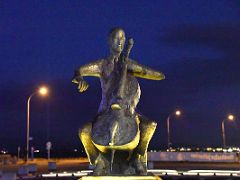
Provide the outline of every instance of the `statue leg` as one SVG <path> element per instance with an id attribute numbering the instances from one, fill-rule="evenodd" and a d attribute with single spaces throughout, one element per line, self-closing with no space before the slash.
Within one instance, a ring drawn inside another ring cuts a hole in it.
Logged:
<path id="1" fill-rule="evenodd" d="M 110 169 L 109 160 L 107 160 L 107 158 L 104 153 L 100 152 L 94 145 L 92 142 L 91 134 L 92 130 L 92 123 L 87 123 L 83 128 L 79 130 L 79 137 L 83 145 L 89 161 L 91 163 L 89 164 L 95 165 L 94 171 L 93 174 L 96 175 L 106 175 L 110 174 Z"/>
<path id="2" fill-rule="evenodd" d="M 147 174 L 147 149 L 150 141 L 155 131 L 157 124 L 156 122 L 148 120 L 147 118 L 139 115 L 140 122 L 139 126 L 140 132 L 140 140 L 138 145 L 134 151 L 133 157 L 134 165 L 136 169 L 137 172 L 142 175 Z"/>
<path id="3" fill-rule="evenodd" d="M 89 161 L 91 163 L 89 164 L 95 165 L 95 162 L 99 154 L 99 152 L 97 148 L 96 148 L 92 142 L 91 138 L 92 124 L 93 123 L 87 123 L 83 128 L 79 130 L 79 137 L 83 145 Z"/>

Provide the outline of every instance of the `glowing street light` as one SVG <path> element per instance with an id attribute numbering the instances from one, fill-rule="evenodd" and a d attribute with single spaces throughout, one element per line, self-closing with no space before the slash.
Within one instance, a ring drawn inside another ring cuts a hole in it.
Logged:
<path id="1" fill-rule="evenodd" d="M 173 113 L 169 114 L 169 115 L 167 119 L 167 126 L 168 140 L 168 148 L 169 150 L 171 145 L 170 134 L 170 119 Z M 177 110 L 174 112 L 175 116 L 180 116 L 181 115 L 181 111 L 179 110 Z"/>
<path id="2" fill-rule="evenodd" d="M 29 96 L 27 102 L 27 137 L 26 142 L 27 140 L 26 155 L 26 160 L 28 163 L 29 155 L 29 133 L 30 117 L 30 103 L 31 99 L 34 95 L 38 94 L 42 96 L 46 96 L 48 93 L 48 88 L 44 86 L 41 87 L 37 90 L 39 91 L 36 91 Z"/>
<path id="3" fill-rule="evenodd" d="M 228 116 L 228 120 L 233 121 L 234 120 L 234 116 L 231 114 L 229 115 Z"/>
<path id="4" fill-rule="evenodd" d="M 48 94 L 48 88 L 44 86 L 42 87 L 40 87 L 38 91 L 40 95 L 45 96 Z"/>
<path id="5" fill-rule="evenodd" d="M 181 111 L 177 110 L 175 113 L 176 116 L 180 116 L 181 115 Z"/>
<path id="6" fill-rule="evenodd" d="M 225 130 L 225 126 L 224 122 L 225 124 L 225 119 L 224 119 L 221 124 L 222 136 L 223 144 L 223 148 L 226 148 L 226 140 Z M 227 118 L 227 120 L 232 121 L 234 121 L 235 117 L 233 116 L 235 115 L 229 114 Z"/>

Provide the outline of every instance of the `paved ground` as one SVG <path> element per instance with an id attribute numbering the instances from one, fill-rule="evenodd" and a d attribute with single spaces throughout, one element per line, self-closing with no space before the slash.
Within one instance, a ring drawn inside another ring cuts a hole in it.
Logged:
<path id="1" fill-rule="evenodd" d="M 240 163 L 199 163 L 177 162 L 157 162 L 153 164 L 153 169 L 175 170 L 179 172 L 183 171 L 187 171 L 195 169 L 196 170 L 205 170 L 209 169 L 216 170 L 240 170 Z M 68 172 L 72 173 L 82 171 L 80 170 L 85 170 L 89 168 L 87 158 L 75 158 L 73 159 L 54 159 L 50 160 L 57 163 L 57 170 L 53 172 L 57 174 L 59 173 Z M 216 177 L 216 173 L 212 176 L 200 177 L 198 173 L 198 176 L 176 176 L 166 173 L 162 176 L 163 180 L 178 179 L 221 179 L 240 179 L 240 171 L 235 174 L 238 175 L 239 173 L 239 177 L 233 177 L 233 175 L 222 177 Z M 37 173 L 34 174 L 34 176 L 28 176 L 28 179 L 42 179 L 41 174 L 49 174 L 48 165 L 48 161 L 45 159 L 36 159 L 33 161 L 29 161 L 28 165 L 29 164 L 37 164 Z M 17 164 L 10 164 L 6 165 L 0 164 L 0 176 L 7 173 L 17 173 L 20 166 L 26 166 L 26 163 L 23 161 L 18 161 Z M 51 177 L 50 180 L 57 179 L 79 179 L 76 177 Z M 155 173 L 159 176 L 161 174 Z M 46 179 L 48 178 L 43 178 Z"/>
<path id="2" fill-rule="evenodd" d="M 69 158 L 65 159 L 53 159 L 49 160 L 52 162 L 56 162 L 58 171 L 76 171 L 88 168 L 88 160 L 85 158 Z M 32 161 L 31 160 L 27 163 L 30 164 L 36 164 L 38 172 L 43 173 L 49 172 L 48 171 L 48 161 L 47 159 L 43 159 L 39 158 Z M 14 164 L 10 163 L 7 165 L 0 164 L 0 170 L 3 172 L 13 171 L 17 172 L 20 166 L 23 166 L 28 164 L 22 160 L 21 160 Z"/>
<path id="3" fill-rule="evenodd" d="M 155 162 L 153 168 L 156 169 L 168 169 L 183 170 L 200 169 L 205 169 L 230 170 L 240 170 L 240 163 L 203 163 L 197 162 L 193 163 L 183 162 Z"/>

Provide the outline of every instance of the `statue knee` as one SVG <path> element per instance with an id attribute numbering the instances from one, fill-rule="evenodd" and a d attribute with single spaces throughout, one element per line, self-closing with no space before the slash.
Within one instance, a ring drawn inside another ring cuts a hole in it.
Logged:
<path id="1" fill-rule="evenodd" d="M 140 119 L 140 123 L 139 126 L 140 130 L 142 133 L 147 131 L 147 132 L 152 130 L 155 131 L 157 124 L 155 121 L 152 121 L 144 119 Z"/>
<path id="2" fill-rule="evenodd" d="M 87 137 L 87 139 L 91 136 L 92 124 L 93 123 L 89 123 L 85 124 L 80 130 L 79 128 L 79 134 L 78 132 L 79 136 L 79 137 L 81 140 Z"/>

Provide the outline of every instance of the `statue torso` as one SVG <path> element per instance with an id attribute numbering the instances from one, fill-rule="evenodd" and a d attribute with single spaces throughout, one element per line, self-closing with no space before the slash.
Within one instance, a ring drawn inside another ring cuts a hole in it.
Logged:
<path id="1" fill-rule="evenodd" d="M 103 60 L 102 67 L 102 71 L 100 79 L 102 91 L 102 99 L 98 111 L 101 112 L 107 110 L 111 105 L 112 104 L 116 102 L 116 91 L 117 91 L 119 87 L 118 86 L 121 76 L 121 70 L 117 61 L 115 61 L 109 57 L 109 58 Z M 130 108 L 135 109 L 140 97 L 140 88 L 137 80 L 134 76 L 129 73 L 127 75 L 127 82 L 125 83 L 124 92 L 124 96 L 121 102 L 119 103 L 122 103 Z"/>

